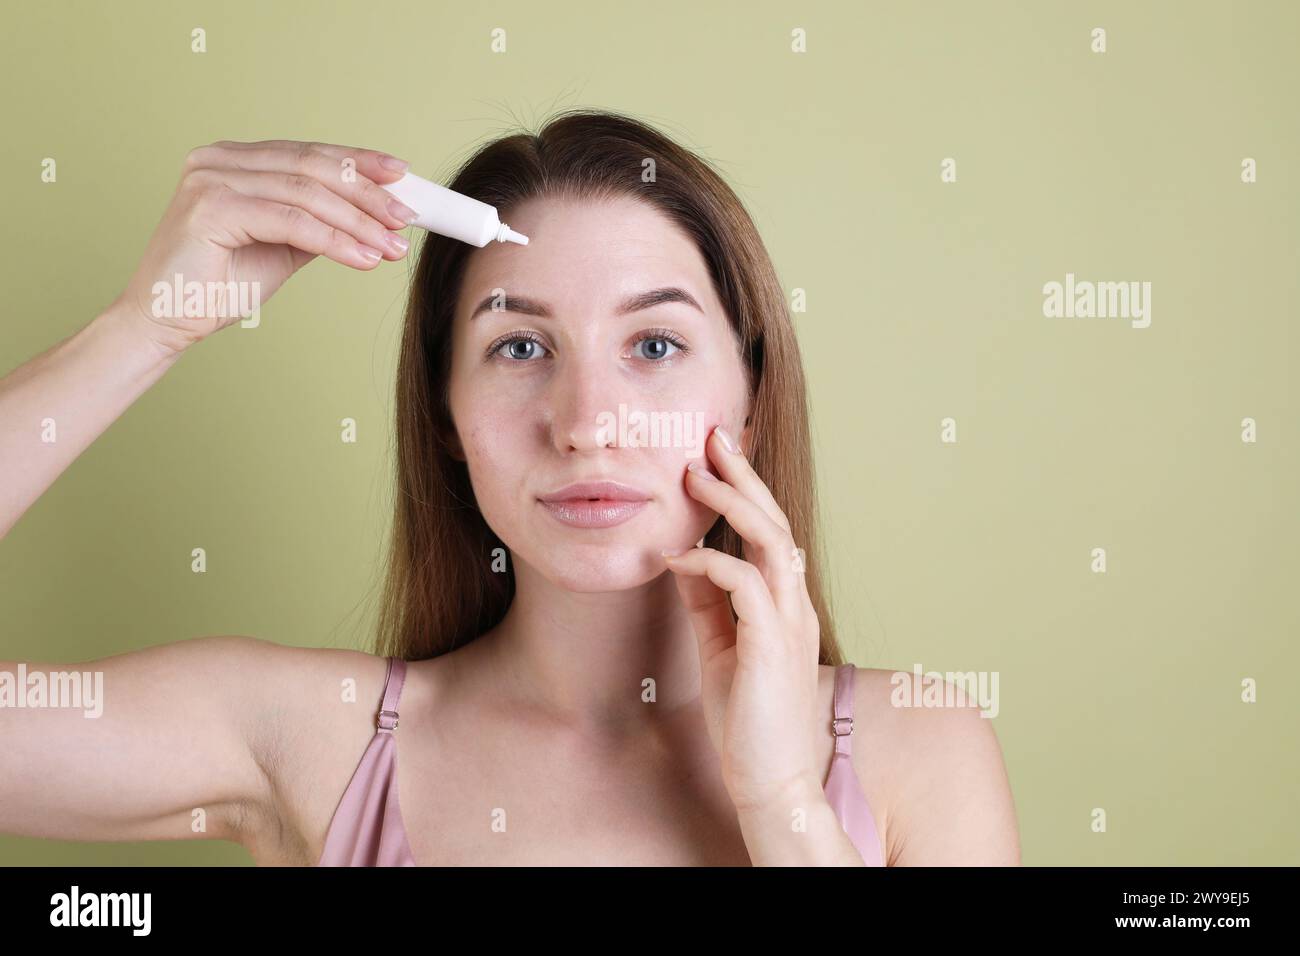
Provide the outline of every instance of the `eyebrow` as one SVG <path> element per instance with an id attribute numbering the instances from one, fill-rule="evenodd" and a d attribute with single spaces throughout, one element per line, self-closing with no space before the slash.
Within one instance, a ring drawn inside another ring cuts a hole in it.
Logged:
<path id="1" fill-rule="evenodd" d="M 616 310 L 616 315 L 625 315 L 666 303 L 677 302 L 690 306 L 703 314 L 703 310 L 694 297 L 680 287 L 664 287 L 637 293 L 624 300 Z M 554 315 L 548 305 L 538 300 L 520 296 L 502 296 L 503 306 L 495 311 L 492 307 L 499 297 L 490 293 L 475 307 L 470 316 L 471 321 L 483 312 L 494 311 L 513 312 L 551 319 Z"/>

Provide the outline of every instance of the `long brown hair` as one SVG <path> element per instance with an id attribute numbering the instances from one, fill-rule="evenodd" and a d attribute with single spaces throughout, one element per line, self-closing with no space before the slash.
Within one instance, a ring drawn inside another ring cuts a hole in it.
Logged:
<path id="1" fill-rule="evenodd" d="M 804 550 L 805 584 L 820 623 L 820 663 L 843 664 L 820 574 L 814 483 L 803 368 L 784 295 L 758 231 L 737 196 L 707 162 L 637 119 L 608 111 L 570 109 L 553 116 L 536 134 L 516 133 L 489 142 L 467 160 L 446 186 L 493 206 L 509 222 L 508 210 L 534 197 L 598 200 L 628 196 L 651 204 L 694 239 L 733 327 L 751 387 L 749 460 L 789 519 L 794 542 Z M 449 439 L 454 433 L 447 398 L 452 322 L 469 244 L 430 233 L 421 247 L 406 311 L 396 382 L 396 437 L 395 512 L 375 652 L 417 661 L 447 653 L 495 626 L 504 616 L 515 593 L 514 569 L 492 570 L 493 549 L 505 548 L 478 511 L 465 463 L 456 457 Z M 706 535 L 705 546 L 742 557 L 742 539 L 721 517 Z"/>

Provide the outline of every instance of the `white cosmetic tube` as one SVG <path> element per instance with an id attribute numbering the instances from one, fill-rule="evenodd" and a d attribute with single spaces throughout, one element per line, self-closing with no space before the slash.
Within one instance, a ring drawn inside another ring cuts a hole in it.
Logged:
<path id="1" fill-rule="evenodd" d="M 408 172 L 399 181 L 383 185 L 394 197 L 417 213 L 418 217 L 413 224 L 435 233 L 481 247 L 494 240 L 528 245 L 528 237 L 513 231 L 505 224 L 500 222 L 494 207 Z"/>

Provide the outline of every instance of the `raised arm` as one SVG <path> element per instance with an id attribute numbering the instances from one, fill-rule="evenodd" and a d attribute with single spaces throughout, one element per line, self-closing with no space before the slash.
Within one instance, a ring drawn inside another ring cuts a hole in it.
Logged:
<path id="1" fill-rule="evenodd" d="M 383 258 L 398 259 L 405 255 L 406 241 L 394 232 L 415 217 L 379 185 L 399 179 L 405 164 L 377 151 L 322 144 L 279 141 L 244 143 L 222 142 L 190 151 L 176 191 L 125 290 L 92 322 L 0 379 L 0 539 L 5 535 L 60 474 L 194 343 L 251 315 L 295 272 L 319 255 L 360 270 L 373 269 Z"/>
<path id="2" fill-rule="evenodd" d="M 142 394 L 164 375 L 182 353 L 158 346 L 134 323 L 119 301 L 80 330 L 0 379 L 0 538 L 4 537 L 19 519 L 67 467 Z"/>
<path id="3" fill-rule="evenodd" d="M 271 805 L 266 763 L 275 753 L 274 674 L 282 672 L 289 649 L 247 637 L 201 637 L 78 664 L 0 662 L 0 692 L 14 695 L 0 711 L 0 833 L 47 838 L 95 841 L 182 839 L 225 839 L 240 842 L 255 826 L 249 815 Z"/>

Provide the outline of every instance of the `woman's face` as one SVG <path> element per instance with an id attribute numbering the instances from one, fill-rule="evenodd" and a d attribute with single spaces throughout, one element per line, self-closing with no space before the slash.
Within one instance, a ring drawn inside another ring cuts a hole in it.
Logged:
<path id="1" fill-rule="evenodd" d="M 702 447 L 714 426 L 721 424 L 740 441 L 748 412 L 748 388 L 735 337 L 698 250 L 687 236 L 649 205 L 628 199 L 601 202 L 537 198 L 511 210 L 507 222 L 530 239 L 528 246 L 494 243 L 469 255 L 453 320 L 450 409 L 479 507 L 489 526 L 520 560 L 568 591 L 616 591 L 643 584 L 665 570 L 661 549 L 689 547 L 705 535 L 718 516 L 686 493 L 685 468 L 692 460 L 708 466 Z M 615 482 L 622 488 L 574 486 L 599 482 Z"/>

